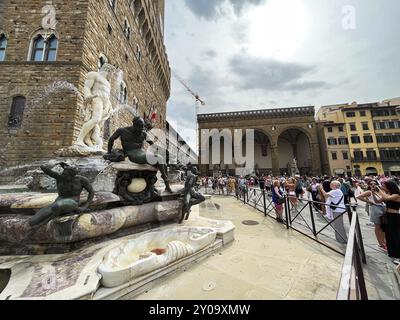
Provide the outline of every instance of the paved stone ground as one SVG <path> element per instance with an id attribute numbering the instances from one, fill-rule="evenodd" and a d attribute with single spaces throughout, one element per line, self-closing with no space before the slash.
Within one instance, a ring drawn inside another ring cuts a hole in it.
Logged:
<path id="1" fill-rule="evenodd" d="M 226 299 L 243 300 L 290 300 L 294 299 L 315 300 L 335 300 L 340 279 L 343 257 L 320 244 L 292 230 L 287 230 L 285 226 L 256 212 L 252 208 L 237 201 L 233 198 L 221 197 L 214 197 L 205 203 L 198 209 L 201 216 L 214 219 L 231 220 L 236 225 L 235 236 L 236 240 L 232 245 L 197 265 L 180 274 L 159 282 L 156 287 L 137 297 L 137 299 L 162 300 L 186 299 L 205 300 L 222 300 Z M 242 223 L 246 220 L 256 221 L 259 225 L 247 226 Z"/>
<path id="2" fill-rule="evenodd" d="M 387 254 L 380 250 L 375 236 L 374 227 L 371 223 L 368 215 L 365 210 L 365 204 L 360 201 L 356 210 L 359 215 L 361 231 L 363 236 L 364 246 L 367 258 L 367 265 L 364 266 L 365 278 L 373 285 L 369 290 L 369 298 L 376 300 L 400 300 L 399 282 L 395 276 L 395 266 L 392 261 L 393 259 L 389 258 Z M 333 227 L 328 227 L 319 235 L 319 239 L 327 243 L 331 246 L 344 253 L 346 252 L 346 246 L 338 243 L 335 238 L 335 233 Z M 322 229 L 328 222 L 321 213 L 316 213 L 316 225 L 318 230 Z M 304 219 L 311 226 L 310 210 L 307 207 L 302 215 Z M 300 219 L 294 223 L 295 227 L 299 225 L 306 231 L 310 232 L 305 222 Z M 350 228 L 350 223 L 348 213 L 344 217 L 345 227 L 347 231 L 347 235 Z M 302 209 L 302 204 L 298 206 Z"/>
<path id="3" fill-rule="evenodd" d="M 395 269 L 396 267 L 386 253 L 379 250 L 374 231 L 374 227 L 370 222 L 369 217 L 365 210 L 365 203 L 359 202 L 357 209 L 359 216 L 367 259 L 367 265 L 364 266 L 364 270 L 366 281 L 370 284 L 368 290 L 370 299 L 375 300 L 400 300 L 400 287 L 399 278 L 396 278 Z M 335 238 L 335 230 L 331 227 L 327 227 L 317 238 L 344 254 L 346 251 L 346 246 L 337 242 Z M 312 225 L 310 211 L 307 206 L 298 217 L 293 224 L 294 227 L 312 236 L 312 231 L 307 227 Z M 315 212 L 315 222 L 317 230 L 320 230 L 328 223 L 321 213 Z M 259 198 L 250 196 L 250 200 L 255 199 L 259 210 L 263 211 L 263 205 Z M 348 214 L 344 216 L 345 227 L 348 233 L 350 226 Z M 305 206 L 299 203 L 298 210 L 300 210 Z M 274 211 L 272 211 L 270 216 L 274 216 Z M 292 219 L 297 214 L 292 213 Z M 267 198 L 267 202 L 272 200 Z"/>
<path id="4" fill-rule="evenodd" d="M 369 217 L 366 212 L 364 204 L 360 204 L 358 211 L 360 219 L 360 223 L 362 231 L 367 259 L 367 265 L 365 268 L 365 275 L 375 286 L 377 290 L 375 298 L 389 300 L 400 300 L 400 284 L 394 273 L 395 273 L 395 266 L 387 254 L 379 250 L 373 227 L 370 222 Z"/>

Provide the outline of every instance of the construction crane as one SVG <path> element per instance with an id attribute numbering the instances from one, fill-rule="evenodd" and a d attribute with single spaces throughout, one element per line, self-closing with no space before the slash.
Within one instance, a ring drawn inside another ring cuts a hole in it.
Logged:
<path id="1" fill-rule="evenodd" d="M 195 98 L 196 104 L 201 104 L 199 105 L 205 106 L 206 104 L 200 97 L 198 94 L 194 93 L 194 92 L 188 85 L 184 80 L 174 73 L 173 74 L 173 75 L 186 89 L 191 95 Z"/>
<path id="2" fill-rule="evenodd" d="M 200 107 L 206 105 L 206 103 L 201 99 L 199 95 L 195 93 L 183 79 L 173 72 L 172 73 L 172 74 L 177 80 L 195 99 L 196 120 L 196 133 L 197 139 L 196 144 L 197 150 L 195 151 L 199 152 L 199 132 L 198 119 L 197 119 L 200 112 Z"/>

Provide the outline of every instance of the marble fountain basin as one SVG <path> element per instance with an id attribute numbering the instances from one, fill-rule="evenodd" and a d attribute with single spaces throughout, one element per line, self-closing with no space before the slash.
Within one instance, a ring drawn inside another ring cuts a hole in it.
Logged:
<path id="1" fill-rule="evenodd" d="M 107 288 L 112 288 L 120 286 L 134 279 L 166 266 L 174 262 L 194 254 L 214 243 L 217 237 L 217 230 L 209 228 L 178 227 L 161 231 L 151 232 L 132 240 L 128 240 L 109 251 L 105 256 L 98 270 L 102 277 L 102 285 Z"/>

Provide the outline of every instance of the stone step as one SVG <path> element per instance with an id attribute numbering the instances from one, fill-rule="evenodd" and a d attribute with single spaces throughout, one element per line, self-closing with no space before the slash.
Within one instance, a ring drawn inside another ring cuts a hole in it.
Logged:
<path id="1" fill-rule="evenodd" d="M 34 212 L 34 210 L 44 208 L 52 204 L 57 199 L 58 195 L 57 193 L 36 193 L 32 192 L 22 193 L 6 193 L 2 194 L 0 189 L 0 214 L 23 214 L 24 211 L 28 212 Z M 111 204 L 120 202 L 120 198 L 116 194 L 105 192 L 97 192 L 90 207 L 92 209 L 104 208 Z M 87 193 L 83 193 L 80 201 L 86 201 L 87 197 Z"/>
<path id="2" fill-rule="evenodd" d="M 0 185 L 0 194 L 19 193 L 28 192 L 29 190 L 27 186 L 25 185 L 11 185 L 7 184 L 9 185 Z"/>
<path id="3" fill-rule="evenodd" d="M 42 254 L 59 253 L 67 252 L 75 247 L 92 239 L 103 239 L 113 235 L 118 235 L 125 230 L 148 224 L 160 224 L 179 220 L 181 216 L 182 204 L 180 201 L 169 201 L 167 202 L 158 202 L 146 204 L 139 206 L 127 206 L 91 212 L 79 215 L 77 214 L 57 218 L 45 225 L 41 227 L 34 233 L 28 237 L 27 236 L 31 230 L 28 224 L 29 217 L 21 215 L 0 215 L 0 255 L 19 255 L 24 254 L 28 255 L 42 253 Z"/>

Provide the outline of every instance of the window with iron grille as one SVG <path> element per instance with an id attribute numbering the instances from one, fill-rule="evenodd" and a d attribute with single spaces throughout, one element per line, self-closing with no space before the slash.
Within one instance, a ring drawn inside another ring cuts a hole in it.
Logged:
<path id="1" fill-rule="evenodd" d="M 23 96 L 17 96 L 13 98 L 12 104 L 9 117 L 8 126 L 11 128 L 17 128 L 21 127 L 23 119 L 23 115 L 26 105 L 26 98 Z"/>

